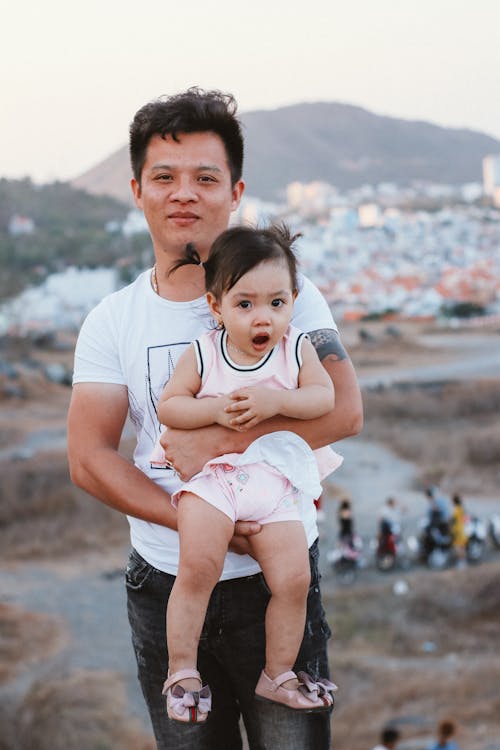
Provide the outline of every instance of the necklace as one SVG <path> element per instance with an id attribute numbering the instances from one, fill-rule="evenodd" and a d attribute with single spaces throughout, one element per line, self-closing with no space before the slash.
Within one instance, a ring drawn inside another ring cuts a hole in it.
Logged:
<path id="1" fill-rule="evenodd" d="M 242 355 L 247 356 L 246 352 L 245 352 L 237 347 L 231 342 L 227 338 L 227 344 L 228 348 L 230 348 L 234 351 Z"/>
<path id="2" fill-rule="evenodd" d="M 156 262 L 153 266 L 151 273 L 151 280 L 150 278 L 152 288 L 154 292 L 158 295 L 159 293 L 157 277 Z"/>

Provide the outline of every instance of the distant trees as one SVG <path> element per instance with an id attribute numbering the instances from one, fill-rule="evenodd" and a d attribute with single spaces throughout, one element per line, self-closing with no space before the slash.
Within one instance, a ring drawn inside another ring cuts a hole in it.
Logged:
<path id="1" fill-rule="evenodd" d="M 468 318 L 485 315 L 486 311 L 485 307 L 477 303 L 465 301 L 457 301 L 455 302 L 450 302 L 442 306 L 441 313 L 444 317 Z"/>
<path id="2" fill-rule="evenodd" d="M 16 180 L 0 179 L 0 300 L 17 294 L 27 285 L 41 281 L 50 273 L 60 270 L 69 265 L 84 267 L 111 266 L 119 262 L 122 267 L 144 265 L 150 252 L 150 241 L 147 235 L 124 236 L 119 232 L 110 232 L 105 229 L 109 222 L 122 223 L 130 209 L 127 205 L 107 196 L 95 196 L 61 182 L 40 186 L 33 184 L 30 179 Z M 9 226 L 13 216 L 27 217 L 35 223 L 33 233 L 9 234 Z"/>

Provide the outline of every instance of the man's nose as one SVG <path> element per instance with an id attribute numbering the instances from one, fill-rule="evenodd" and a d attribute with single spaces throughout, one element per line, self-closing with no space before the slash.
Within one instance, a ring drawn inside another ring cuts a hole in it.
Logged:
<path id="1" fill-rule="evenodd" d="M 198 196 L 195 187 L 193 184 L 192 180 L 187 177 L 183 178 L 181 176 L 174 185 L 174 188 L 171 194 L 171 199 L 183 202 L 188 202 L 197 200 Z"/>

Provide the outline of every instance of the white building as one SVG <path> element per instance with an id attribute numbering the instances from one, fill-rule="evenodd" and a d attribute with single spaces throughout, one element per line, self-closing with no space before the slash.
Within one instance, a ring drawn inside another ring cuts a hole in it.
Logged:
<path id="1" fill-rule="evenodd" d="M 124 236 L 131 236 L 137 234 L 148 233 L 148 225 L 143 212 L 137 209 L 133 209 L 128 213 L 126 218 L 122 225 L 122 232 Z"/>
<path id="2" fill-rule="evenodd" d="M 500 207 L 500 154 L 487 155 L 483 160 L 483 187 L 485 195 L 492 198 L 495 205 Z"/>
<path id="3" fill-rule="evenodd" d="M 14 215 L 9 219 L 8 231 L 11 236 L 17 236 L 29 234 L 33 234 L 35 229 L 35 225 L 33 219 L 29 217 L 18 215 Z"/>
<path id="4" fill-rule="evenodd" d="M 378 204 L 372 203 L 363 203 L 358 208 L 359 225 L 364 228 L 377 227 L 382 225 L 382 213 Z"/>
<path id="5" fill-rule="evenodd" d="M 299 213 L 305 217 L 317 216 L 327 212 L 337 193 L 336 188 L 329 184 L 321 181 L 316 181 L 305 184 L 297 181 L 287 185 L 287 202 L 288 208 Z"/>

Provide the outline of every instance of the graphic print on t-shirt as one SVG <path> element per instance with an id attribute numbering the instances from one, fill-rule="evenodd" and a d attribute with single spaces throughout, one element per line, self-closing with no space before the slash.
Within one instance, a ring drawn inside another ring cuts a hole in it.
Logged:
<path id="1" fill-rule="evenodd" d="M 170 380 L 176 364 L 190 342 L 180 342 L 148 347 L 147 352 L 146 391 L 146 407 L 149 418 L 144 419 L 144 429 L 147 433 L 153 448 L 162 430 L 158 417 L 158 402 L 166 384 Z"/>

